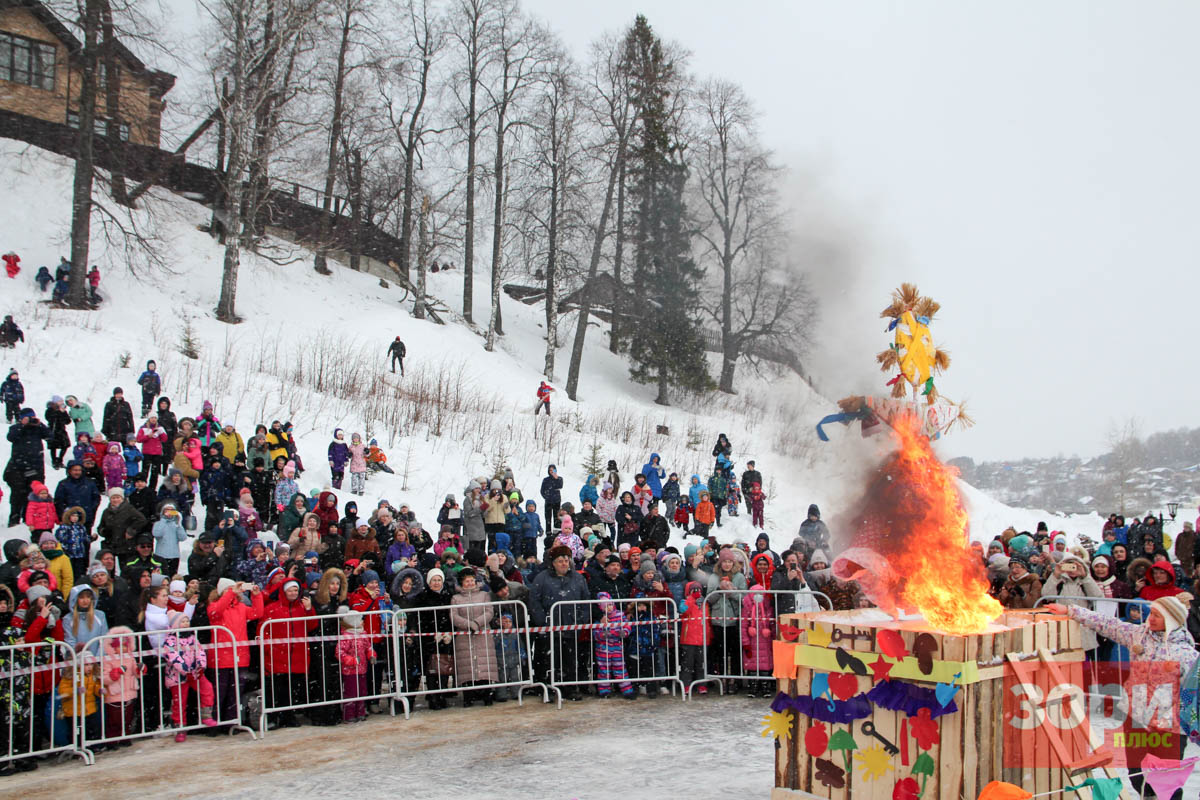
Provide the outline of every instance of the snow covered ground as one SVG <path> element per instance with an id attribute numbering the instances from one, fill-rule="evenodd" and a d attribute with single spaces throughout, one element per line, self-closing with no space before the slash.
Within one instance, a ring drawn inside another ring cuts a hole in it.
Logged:
<path id="1" fill-rule="evenodd" d="M 767 798 L 772 787 L 774 740 L 759 736 L 770 700 L 718 696 L 685 703 L 673 698 L 568 702 L 561 711 L 528 697 L 523 708 L 511 703 L 465 710 L 452 707 L 440 712 L 417 711 L 410 720 L 375 715 L 362 725 L 274 730 L 263 739 L 192 736 L 183 745 L 166 738 L 142 741 L 125 750 L 101 755 L 94 766 L 86 767 L 78 760 L 3 779 L 2 793 L 14 797 L 48 796 L 65 785 L 86 786 L 85 796 L 98 799 L 143 796 L 188 798 L 353 797 L 362 800 L 395 797 L 435 800 L 469 797 L 539 797 L 560 800 L 704 798 Z"/>

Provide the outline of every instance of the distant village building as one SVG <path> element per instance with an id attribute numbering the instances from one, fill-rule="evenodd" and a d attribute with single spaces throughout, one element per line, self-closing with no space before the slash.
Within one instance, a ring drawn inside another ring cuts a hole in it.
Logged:
<path id="1" fill-rule="evenodd" d="M 0 0 L 0 110 L 74 127 L 78 126 L 78 103 L 82 79 L 81 42 L 55 13 L 38 0 Z M 112 113 L 107 104 L 107 71 L 101 65 L 96 102 L 95 132 L 99 135 L 109 136 L 109 126 L 115 124 L 121 140 L 156 147 L 160 144 L 161 119 L 165 104 L 164 96 L 174 86 L 175 76 L 148 67 L 123 45 L 116 42 L 119 113 Z"/>

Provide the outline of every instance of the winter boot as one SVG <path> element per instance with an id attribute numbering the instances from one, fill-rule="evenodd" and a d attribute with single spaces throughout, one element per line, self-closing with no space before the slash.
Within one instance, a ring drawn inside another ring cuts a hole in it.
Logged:
<path id="1" fill-rule="evenodd" d="M 176 733 L 175 738 L 174 736 L 176 742 L 179 743 L 185 742 L 187 738 L 187 734 L 183 731 Z"/>
<path id="2" fill-rule="evenodd" d="M 213 717 L 211 707 L 203 707 L 201 710 L 201 721 L 204 726 L 210 727 L 215 727 L 219 724 L 217 722 Z"/>

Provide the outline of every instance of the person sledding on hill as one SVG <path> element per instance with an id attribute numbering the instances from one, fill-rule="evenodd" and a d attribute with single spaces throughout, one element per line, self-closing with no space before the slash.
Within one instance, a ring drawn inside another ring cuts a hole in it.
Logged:
<path id="1" fill-rule="evenodd" d="M 391 372 L 395 374 L 397 362 L 399 363 L 401 376 L 404 377 L 404 365 L 403 360 L 406 355 L 406 348 L 400 336 L 396 336 L 395 340 L 391 343 L 387 352 L 390 357 L 391 367 Z"/>
<path id="2" fill-rule="evenodd" d="M 373 438 L 369 441 L 368 451 L 366 457 L 367 468 L 371 471 L 379 471 L 394 475 L 394 471 L 387 464 L 387 457 L 378 444 L 377 439 Z"/>
<path id="3" fill-rule="evenodd" d="M 537 399 L 537 404 L 535 408 L 535 415 L 536 417 L 544 406 L 548 417 L 550 414 L 550 394 L 556 390 L 544 380 L 541 381 L 536 393 Z"/>

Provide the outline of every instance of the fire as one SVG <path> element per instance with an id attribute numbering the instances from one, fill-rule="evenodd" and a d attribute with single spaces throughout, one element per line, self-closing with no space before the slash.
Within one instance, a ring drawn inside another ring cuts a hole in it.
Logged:
<path id="1" fill-rule="evenodd" d="M 858 536 L 853 544 L 877 551 L 891 567 L 895 577 L 879 588 L 885 596 L 876 599 L 880 606 L 918 610 L 932 627 L 953 634 L 981 633 L 1003 611 L 1000 603 L 987 594 L 988 584 L 982 563 L 968 548 L 968 520 L 955 480 L 957 473 L 938 459 L 914 416 L 909 425 L 903 420 L 892 420 L 899 449 L 886 461 L 866 495 Z"/>

